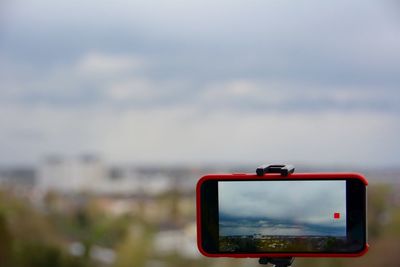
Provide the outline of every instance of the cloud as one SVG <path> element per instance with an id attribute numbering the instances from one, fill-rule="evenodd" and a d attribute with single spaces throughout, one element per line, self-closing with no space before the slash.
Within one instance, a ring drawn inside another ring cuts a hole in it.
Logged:
<path id="1" fill-rule="evenodd" d="M 263 182 L 229 182 L 219 183 L 218 187 L 219 191 L 219 211 L 226 216 L 236 217 L 238 219 L 260 219 L 265 218 L 271 220 L 292 221 L 302 223 L 331 225 L 332 221 L 333 212 L 339 212 L 343 215 L 343 219 L 339 222 L 344 225 L 346 221 L 346 186 L 344 181 L 304 181 L 300 182 L 286 181 L 265 181 Z"/>
<path id="2" fill-rule="evenodd" d="M 220 232 L 223 235 L 251 235 L 255 233 L 267 235 L 346 235 L 346 181 L 261 181 L 241 182 L 222 182 L 218 183 Z M 333 215 L 336 211 L 341 214 L 340 220 L 333 220 Z"/>
<path id="3" fill-rule="evenodd" d="M 397 153 L 400 148 L 397 141 L 399 129 L 398 117 L 383 114 L 359 112 L 327 112 L 312 114 L 292 114 L 275 112 L 267 113 L 250 113 L 237 110 L 223 110 L 208 112 L 191 105 L 166 107 L 114 109 L 108 106 L 79 106 L 72 109 L 38 105 L 34 106 L 0 106 L 0 122 L 3 129 L 0 141 L 1 150 L 0 161 L 4 163 L 17 162 L 35 162 L 41 159 L 44 155 L 58 153 L 70 155 L 90 151 L 97 152 L 110 162 L 126 162 L 203 163 L 230 162 L 260 164 L 267 162 L 287 162 L 315 164 L 336 164 L 373 166 L 398 163 Z"/>
<path id="4" fill-rule="evenodd" d="M 157 65 L 152 73 L 152 77 L 171 77 L 190 80 L 275 79 L 293 82 L 319 82 L 324 86 L 331 83 L 368 85 L 374 84 L 384 90 L 381 85 L 396 87 L 399 82 L 399 56 L 396 49 L 400 44 L 399 20 L 395 9 L 385 1 L 373 2 L 355 1 L 350 4 L 345 1 L 331 1 L 327 4 L 312 0 L 305 3 L 257 1 L 251 4 L 243 1 L 232 2 L 222 1 L 217 4 L 211 0 L 200 3 L 149 3 L 145 1 L 119 1 L 111 6 L 108 2 L 88 1 L 78 7 L 73 2 L 63 1 L 56 4 L 46 0 L 29 4 L 16 1 L 8 9 L 0 52 L 17 60 L 29 61 L 39 65 L 50 65 L 69 61 L 91 50 L 125 54 L 139 54 L 145 57 L 156 59 Z"/>
<path id="5" fill-rule="evenodd" d="M 112 162 L 125 161 L 151 162 L 156 161 L 169 163 L 186 162 L 196 163 L 205 162 L 295 162 L 333 164 L 397 164 L 399 122 L 396 98 L 392 95 L 378 94 L 375 88 L 366 88 L 334 86 L 323 88 L 317 84 L 296 84 L 278 80 L 238 79 L 198 83 L 173 79 L 165 80 L 153 79 L 150 70 L 156 63 L 137 64 L 148 60 L 137 61 L 134 55 L 127 55 L 125 60 L 120 61 L 120 55 L 96 52 L 96 56 L 90 51 L 68 64 L 62 64 L 43 71 L 47 75 L 32 75 L 29 64 L 10 64 L 0 66 L 11 74 L 1 81 L 1 91 L 0 122 L 3 128 L 0 144 L 3 148 L 0 157 L 0 162 L 35 162 L 47 153 L 63 153 L 70 154 L 88 151 L 96 151 Z M 98 73 L 76 70 L 92 57 L 103 60 Z M 113 70 L 106 74 L 100 74 L 104 69 Z"/>
<path id="6" fill-rule="evenodd" d="M 84 75 L 89 75 L 93 74 L 102 75 L 113 75 L 121 73 L 131 72 L 137 69 L 140 69 L 144 67 L 146 63 L 141 59 L 134 57 L 130 55 L 119 55 L 107 54 L 96 52 L 89 52 L 82 57 L 77 63 L 76 67 L 78 72 Z"/>
<path id="7" fill-rule="evenodd" d="M 333 110 L 360 110 L 390 112 L 398 112 L 399 103 L 398 100 L 393 98 L 391 94 L 377 94 L 378 88 L 374 86 L 368 86 L 364 87 L 356 86 L 332 85 L 323 86 L 319 84 L 315 84 L 309 83 L 301 84 L 284 81 L 262 80 L 245 80 L 232 80 L 209 85 L 202 94 L 203 104 L 209 106 L 218 106 L 233 109 L 239 109 L 263 111 L 270 111 L 274 110 L 299 112 Z"/>
<path id="8" fill-rule="evenodd" d="M 168 162 L 191 161 L 282 162 L 380 164 L 398 164 L 399 100 L 399 20 L 393 9 L 384 2 L 336 1 L 327 3 L 313 1 L 305 3 L 292 1 L 222 2 L 183 3 L 175 1 L 155 4 L 147 1 L 119 1 L 115 3 L 88 1 L 77 6 L 71 1 L 54 2 L 43 0 L 33 4 L 15 1 L 6 5 L 1 29 L 0 60 L 0 122 L 4 130 L 0 136 L 0 162 L 33 162 L 48 152 L 73 153 L 83 150 L 96 150 L 112 161 L 163 161 Z"/>

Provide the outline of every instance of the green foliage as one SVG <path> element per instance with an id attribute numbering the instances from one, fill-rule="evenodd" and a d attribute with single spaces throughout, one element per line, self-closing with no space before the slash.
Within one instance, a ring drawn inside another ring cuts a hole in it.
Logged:
<path id="1" fill-rule="evenodd" d="M 82 260 L 68 256 L 57 246 L 44 243 L 42 243 L 39 241 L 33 243 L 29 242 L 24 242 L 19 241 L 14 248 L 14 266 L 25 267 L 37 266 L 46 267 L 88 267 L 89 265 Z"/>
<path id="2" fill-rule="evenodd" d="M 104 199 L 94 196 L 64 196 L 51 193 L 45 197 L 44 206 L 33 206 L 28 199 L 9 192 L 0 192 L 0 267 L 90 267 L 94 266 L 109 267 L 123 267 L 157 265 L 169 267 L 192 266 L 196 267 L 213 266 L 239 266 L 258 265 L 256 259 L 229 259 L 187 258 L 178 252 L 173 252 L 160 255 L 154 249 L 154 237 L 162 227 L 182 228 L 193 223 L 195 216 L 195 206 L 190 203 L 195 198 L 181 195 L 178 191 L 168 192 L 151 199 L 137 199 L 137 209 L 124 214 L 112 214 L 105 208 Z M 373 184 L 368 187 L 368 211 L 370 251 L 362 258 L 338 259 L 317 258 L 309 259 L 296 258 L 294 266 L 320 267 L 397 266 L 400 260 L 400 206 L 391 200 L 396 188 L 387 185 Z M 98 262 L 91 257 L 90 251 L 94 246 L 98 246 L 115 250 L 116 256 L 115 262 L 111 264 Z M 73 242 L 78 242 L 84 245 L 84 254 L 80 256 L 69 255 L 69 245 Z M 332 239 L 327 241 L 327 246 L 334 246 L 336 241 Z"/>
<path id="3" fill-rule="evenodd" d="M 33 267 L 37 266 L 44 267 L 90 267 L 85 262 L 67 255 L 63 249 L 59 241 L 60 237 L 57 234 L 46 216 L 32 207 L 27 201 L 15 197 L 12 193 L 0 192 L 0 267 Z"/>
<path id="4" fill-rule="evenodd" d="M 117 248 L 117 261 L 114 267 L 128 267 L 135 266 L 139 267 L 141 266 L 145 266 L 151 252 L 152 246 L 152 232 L 153 232 L 150 228 L 140 224 L 137 224 L 132 226 L 129 232 Z"/>
<path id="5" fill-rule="evenodd" d="M 6 221 L 6 217 L 0 212 L 0 266 L 7 266 L 11 264 L 12 260 L 12 244 L 13 246 L 11 234 Z"/>
<path id="6" fill-rule="evenodd" d="M 391 191 L 389 185 L 380 184 L 377 184 L 369 186 L 368 191 L 368 218 L 369 234 L 369 238 L 372 240 L 380 237 L 381 234 L 384 229 L 385 219 L 390 215 L 388 214 L 392 211 L 389 206 L 389 198 Z"/>

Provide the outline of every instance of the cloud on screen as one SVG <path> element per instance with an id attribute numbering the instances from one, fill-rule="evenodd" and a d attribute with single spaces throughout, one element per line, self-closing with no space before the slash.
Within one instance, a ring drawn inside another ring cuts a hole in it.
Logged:
<path id="1" fill-rule="evenodd" d="M 261 181 L 249 182 L 241 181 L 239 182 L 219 182 L 218 188 L 219 192 L 219 211 L 221 215 L 221 220 L 251 220 L 259 222 L 265 220 L 276 225 L 280 223 L 289 224 L 304 224 L 326 226 L 345 226 L 346 220 L 346 185 L 344 181 Z M 333 216 L 334 212 L 340 212 L 342 218 L 334 223 Z"/>

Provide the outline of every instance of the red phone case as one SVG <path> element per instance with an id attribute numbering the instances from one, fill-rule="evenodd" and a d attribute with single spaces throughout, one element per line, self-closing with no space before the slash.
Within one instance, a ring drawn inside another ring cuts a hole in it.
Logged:
<path id="1" fill-rule="evenodd" d="M 367 187 L 368 181 L 363 175 L 356 173 L 295 173 L 288 176 L 282 176 L 279 174 L 272 173 L 262 176 L 258 176 L 255 174 L 212 174 L 204 176 L 198 181 L 196 188 L 196 202 L 197 224 L 197 245 L 199 250 L 204 256 L 211 257 L 221 257 L 244 258 L 255 258 L 268 257 L 272 258 L 291 257 L 358 257 L 364 255 L 368 250 L 369 246 L 366 242 L 364 249 L 357 253 L 278 253 L 280 254 L 272 253 L 264 253 L 242 254 L 211 254 L 207 252 L 202 248 L 201 219 L 201 214 L 200 189 L 202 184 L 207 180 L 232 180 L 255 179 L 261 180 L 276 179 L 282 179 L 307 180 L 314 179 L 318 180 L 325 179 L 360 179 Z"/>

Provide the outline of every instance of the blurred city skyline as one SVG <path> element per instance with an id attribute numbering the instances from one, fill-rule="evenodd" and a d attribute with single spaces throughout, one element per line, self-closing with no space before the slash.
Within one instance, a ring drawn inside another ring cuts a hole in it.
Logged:
<path id="1" fill-rule="evenodd" d="M 75 155 L 88 152 L 97 154 L 110 163 L 132 163 L 192 164 L 237 162 L 248 163 L 286 162 L 313 165 L 399 166 L 400 98 L 400 6 L 393 1 L 327 1 L 257 1 L 249 3 L 244 1 L 161 2 L 135 1 L 43 1 L 28 2 L 22 1 L 1 1 L 0 9 L 0 165 L 37 164 L 48 154 Z"/>

